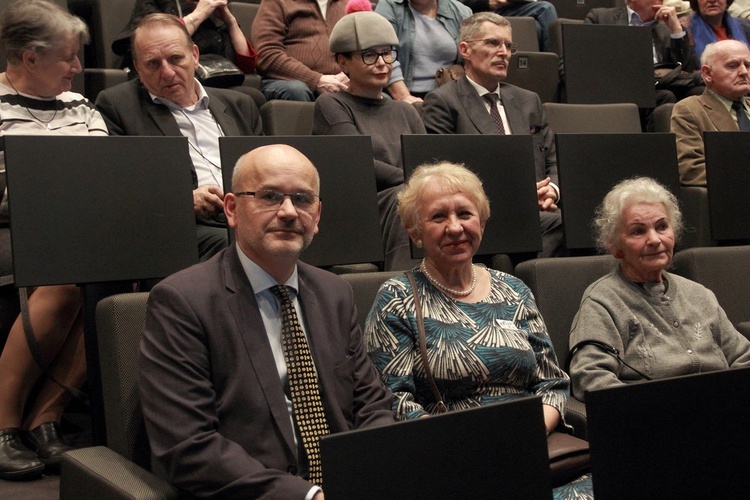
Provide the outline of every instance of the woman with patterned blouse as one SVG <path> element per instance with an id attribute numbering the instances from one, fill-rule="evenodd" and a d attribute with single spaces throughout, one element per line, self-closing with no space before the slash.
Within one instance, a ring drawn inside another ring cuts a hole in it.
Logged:
<path id="1" fill-rule="evenodd" d="M 501 272 L 474 265 L 472 260 L 480 244 L 485 226 L 490 214 L 489 202 L 478 177 L 463 166 L 449 163 L 419 166 L 399 196 L 399 212 L 408 233 L 417 246 L 424 249 L 425 258 L 413 271 L 423 310 L 428 359 L 437 387 L 449 411 L 481 406 L 509 399 L 534 395 L 541 395 L 547 434 L 561 425 L 569 389 L 569 378 L 559 366 L 545 325 L 529 289 L 517 278 Z M 398 276 L 384 283 L 367 318 L 365 338 L 370 355 L 384 382 L 394 393 L 394 411 L 399 420 L 412 419 L 437 413 L 437 403 L 426 378 L 418 343 L 418 331 L 413 291 L 406 276 Z M 569 484 L 564 495 L 556 491 L 556 497 L 585 498 L 592 486 L 587 475 L 578 491 L 571 493 Z"/>

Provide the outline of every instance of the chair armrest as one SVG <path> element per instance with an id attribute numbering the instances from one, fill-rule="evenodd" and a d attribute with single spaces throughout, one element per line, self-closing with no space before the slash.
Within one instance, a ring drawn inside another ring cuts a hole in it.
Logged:
<path id="1" fill-rule="evenodd" d="M 587 438 L 587 421 L 585 404 L 572 396 L 569 396 L 567 403 L 567 407 L 565 416 L 567 423 L 571 425 L 574 429 L 573 434 L 578 438 L 586 440 Z"/>
<path id="2" fill-rule="evenodd" d="M 92 500 L 105 498 L 114 500 L 123 499 L 131 500 L 136 499 L 165 500 L 179 498 L 178 490 L 164 480 L 123 457 L 112 450 L 103 446 L 78 449 L 65 453 L 62 459 L 60 483 L 60 499 Z"/>

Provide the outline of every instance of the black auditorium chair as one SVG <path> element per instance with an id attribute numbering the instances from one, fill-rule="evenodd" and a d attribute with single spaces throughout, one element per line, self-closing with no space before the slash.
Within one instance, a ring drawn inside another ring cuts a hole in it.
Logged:
<path id="1" fill-rule="evenodd" d="M 581 298 L 589 285 L 612 270 L 617 262 L 614 257 L 607 255 L 592 256 L 547 258 L 529 260 L 516 265 L 515 275 L 529 286 L 536 300 L 537 305 L 546 325 L 556 353 L 559 365 L 565 367 L 568 355 L 568 343 L 572 322 L 578 310 Z M 586 422 L 585 405 L 571 396 L 568 401 L 567 420 L 574 427 L 576 436 L 586 439 Z"/>
<path id="2" fill-rule="evenodd" d="M 96 315 L 97 328 L 100 334 L 98 347 L 103 390 L 107 445 L 83 448 L 66 453 L 63 457 L 60 480 L 60 499 L 160 499 L 164 500 L 178 498 L 178 491 L 168 483 L 150 472 L 150 452 L 140 405 L 137 383 L 138 373 L 137 359 L 141 334 L 144 325 L 148 293 L 131 293 L 107 297 L 98 304 Z"/>
<path id="3" fill-rule="evenodd" d="M 750 246 L 746 245 L 737 246 L 692 248 L 679 251 L 675 255 L 673 261 L 675 266 L 674 272 L 701 284 L 713 291 L 729 319 L 738 329 L 742 333 L 750 338 L 750 310 L 748 306 L 750 302 L 750 289 L 747 284 L 750 279 Z"/>

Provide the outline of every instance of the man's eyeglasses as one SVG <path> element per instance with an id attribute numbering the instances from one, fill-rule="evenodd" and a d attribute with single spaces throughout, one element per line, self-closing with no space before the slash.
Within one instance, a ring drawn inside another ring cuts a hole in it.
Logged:
<path id="1" fill-rule="evenodd" d="M 274 190 L 264 190 L 266 189 L 253 192 L 248 191 L 238 192 L 234 194 L 237 196 L 250 196 L 254 197 L 261 207 L 268 209 L 277 209 L 283 202 L 286 197 L 289 197 L 296 209 L 311 213 L 316 210 L 317 204 L 321 199 L 318 195 L 303 192 L 299 193 L 284 193 Z"/>
<path id="2" fill-rule="evenodd" d="M 364 64 L 369 65 L 375 65 L 379 57 L 382 57 L 384 62 L 387 64 L 393 63 L 397 58 L 397 50 L 393 49 L 390 49 L 379 52 L 373 49 L 367 49 L 360 52 L 361 57 Z"/>
<path id="3" fill-rule="evenodd" d="M 465 42 L 469 43 L 482 42 L 487 45 L 496 50 L 498 50 L 502 46 L 504 46 L 506 50 L 512 54 L 516 53 L 517 49 L 516 45 L 509 41 L 504 41 L 494 38 L 484 38 L 486 39 L 468 40 Z"/>

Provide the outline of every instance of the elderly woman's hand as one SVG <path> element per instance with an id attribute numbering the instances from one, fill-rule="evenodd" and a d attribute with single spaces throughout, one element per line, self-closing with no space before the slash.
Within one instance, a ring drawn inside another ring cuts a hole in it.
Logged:
<path id="1" fill-rule="evenodd" d="M 228 4 L 228 0 L 199 0 L 193 12 L 183 18 L 186 26 L 191 36 L 192 36 L 200 25 L 213 14 L 216 9 L 222 8 L 226 8 Z"/>
<path id="2" fill-rule="evenodd" d="M 536 183 L 539 209 L 541 211 L 548 211 L 552 212 L 557 210 L 558 208 L 556 204 L 557 198 L 557 192 L 551 185 L 551 179 L 548 177 L 543 180 Z"/>

